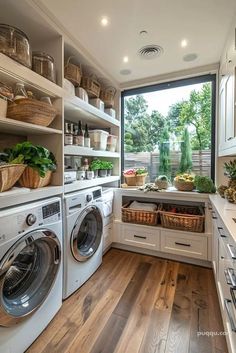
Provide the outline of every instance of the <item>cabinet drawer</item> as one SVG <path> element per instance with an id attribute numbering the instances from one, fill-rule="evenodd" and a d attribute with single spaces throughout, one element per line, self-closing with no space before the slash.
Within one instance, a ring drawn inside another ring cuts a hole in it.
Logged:
<path id="1" fill-rule="evenodd" d="M 202 237 L 198 235 L 195 236 L 191 235 L 183 235 L 166 231 L 162 231 L 161 238 L 161 251 L 178 255 L 181 255 L 189 257 L 207 260 L 208 256 L 208 241 L 206 237 Z"/>
<path id="2" fill-rule="evenodd" d="M 137 247 L 140 247 L 148 249 L 157 250 L 159 249 L 160 239 L 160 230 L 156 229 L 150 229 L 150 227 L 138 227 L 134 225 L 124 225 L 122 226 L 122 230 L 121 239 L 122 243 Z"/>

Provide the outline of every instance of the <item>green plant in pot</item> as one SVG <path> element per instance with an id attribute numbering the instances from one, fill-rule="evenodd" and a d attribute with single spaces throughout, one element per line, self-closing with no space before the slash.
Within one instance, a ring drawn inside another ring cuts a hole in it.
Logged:
<path id="1" fill-rule="evenodd" d="M 19 161 L 27 165 L 27 166 L 20 179 L 19 180 L 20 185 L 25 187 L 32 188 L 36 188 L 45 186 L 49 184 L 52 176 L 52 172 L 56 170 L 56 161 L 54 155 L 47 149 L 42 146 L 34 145 L 31 142 L 27 141 L 26 142 L 20 143 L 11 148 L 5 149 L 4 151 L 7 155 L 8 162 L 10 163 Z"/>
<path id="2" fill-rule="evenodd" d="M 155 180 L 155 185 L 160 189 L 167 189 L 169 185 L 169 180 L 167 176 L 165 175 L 159 175 Z"/>
<path id="3" fill-rule="evenodd" d="M 100 161 L 100 164 L 98 172 L 99 177 L 106 177 L 107 175 L 107 162 L 105 161 Z"/>
<path id="4" fill-rule="evenodd" d="M 90 170 L 94 171 L 94 177 L 97 178 L 98 176 L 98 171 L 100 168 L 101 161 L 97 159 L 95 159 L 91 162 L 90 166 Z"/>
<path id="5" fill-rule="evenodd" d="M 107 172 L 107 176 L 111 176 L 112 174 L 113 167 L 113 163 L 108 161 L 106 162 Z"/>
<path id="6" fill-rule="evenodd" d="M 236 160 L 231 160 L 228 162 L 224 163 L 225 175 L 228 176 L 229 179 L 228 186 L 224 185 L 220 185 L 217 189 L 217 190 L 221 197 L 226 198 L 229 202 L 236 203 Z"/>
<path id="7" fill-rule="evenodd" d="M 198 176 L 200 175 L 196 176 L 195 175 L 194 184 L 198 192 L 203 193 L 214 193 L 216 192 L 216 188 L 214 184 L 212 179 L 207 176 Z"/>

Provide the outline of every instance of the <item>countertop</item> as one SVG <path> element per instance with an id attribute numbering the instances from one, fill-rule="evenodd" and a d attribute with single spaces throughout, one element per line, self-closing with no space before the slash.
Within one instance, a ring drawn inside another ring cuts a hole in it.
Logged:
<path id="1" fill-rule="evenodd" d="M 232 237 L 235 241 L 236 243 L 236 224 L 233 219 L 234 217 L 236 220 L 236 204 L 232 204 L 230 203 L 225 199 L 221 198 L 219 194 L 215 194 L 213 195 L 209 195 L 209 198 L 211 202 L 220 216 L 226 228 Z"/>

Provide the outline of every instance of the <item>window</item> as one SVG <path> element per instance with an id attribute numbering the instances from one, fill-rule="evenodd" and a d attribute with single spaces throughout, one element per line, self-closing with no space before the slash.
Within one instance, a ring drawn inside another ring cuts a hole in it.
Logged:
<path id="1" fill-rule="evenodd" d="M 122 169 L 137 168 L 143 166 L 148 169 L 149 177 L 149 181 L 153 182 L 157 175 L 165 174 L 172 180 L 177 173 L 186 172 L 190 172 L 200 175 L 206 175 L 211 176 L 214 180 L 215 136 L 215 111 L 216 75 L 205 75 L 203 76 L 124 91 L 122 95 L 122 130 Z"/>

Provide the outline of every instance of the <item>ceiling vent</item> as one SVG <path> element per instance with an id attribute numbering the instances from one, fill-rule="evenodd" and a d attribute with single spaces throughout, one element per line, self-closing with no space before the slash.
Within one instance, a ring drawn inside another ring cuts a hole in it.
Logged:
<path id="1" fill-rule="evenodd" d="M 138 56 L 142 58 L 142 59 L 149 60 L 153 59 L 160 56 L 163 52 L 163 48 L 157 45 L 147 45 L 139 49 L 138 54 Z"/>

